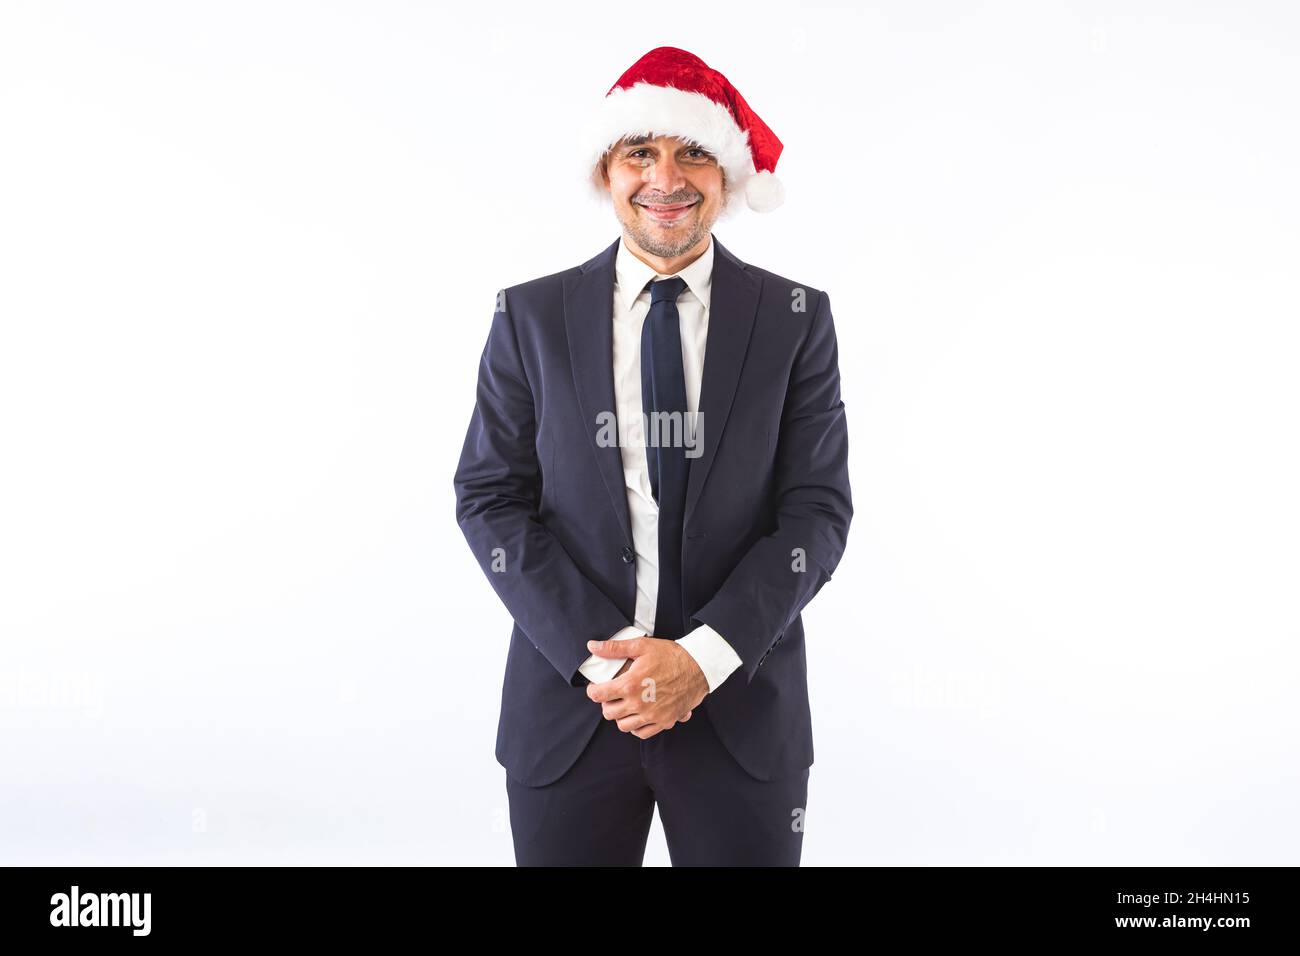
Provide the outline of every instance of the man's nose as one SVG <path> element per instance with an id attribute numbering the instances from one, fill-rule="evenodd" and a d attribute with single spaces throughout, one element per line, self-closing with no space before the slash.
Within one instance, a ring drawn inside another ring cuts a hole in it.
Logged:
<path id="1" fill-rule="evenodd" d="M 676 162 L 674 157 L 669 154 L 659 159 L 648 167 L 643 177 L 646 184 L 653 187 L 659 192 L 666 194 L 671 194 L 685 185 L 686 181 L 681 167 Z"/>

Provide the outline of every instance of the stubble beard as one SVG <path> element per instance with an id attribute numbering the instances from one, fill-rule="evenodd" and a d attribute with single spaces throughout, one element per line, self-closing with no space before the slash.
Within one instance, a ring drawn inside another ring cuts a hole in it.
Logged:
<path id="1" fill-rule="evenodd" d="M 674 229 L 666 235 L 645 225 L 642 221 L 634 203 L 630 219 L 619 217 L 623 228 L 640 249 L 651 255 L 667 259 L 675 258 L 684 254 L 709 235 L 712 223 L 699 216 L 693 217 L 693 222 L 688 228 Z"/>

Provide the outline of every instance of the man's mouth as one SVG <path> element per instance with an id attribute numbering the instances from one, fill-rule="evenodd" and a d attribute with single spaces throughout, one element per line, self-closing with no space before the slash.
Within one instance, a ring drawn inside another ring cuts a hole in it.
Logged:
<path id="1" fill-rule="evenodd" d="M 641 202 L 637 203 L 651 218 L 660 223 L 671 223 L 681 220 L 688 214 L 690 209 L 698 203 L 699 199 L 686 202 L 665 204 Z"/>

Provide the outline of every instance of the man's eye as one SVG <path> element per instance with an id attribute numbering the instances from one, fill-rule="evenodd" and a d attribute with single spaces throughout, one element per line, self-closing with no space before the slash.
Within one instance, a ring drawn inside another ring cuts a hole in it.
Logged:
<path id="1" fill-rule="evenodd" d="M 706 150 L 696 147 L 692 147 L 686 151 L 687 155 L 692 159 L 709 160 L 713 158 L 711 153 Z M 626 155 L 628 159 L 643 159 L 648 158 L 648 150 L 644 148 L 630 150 Z"/>

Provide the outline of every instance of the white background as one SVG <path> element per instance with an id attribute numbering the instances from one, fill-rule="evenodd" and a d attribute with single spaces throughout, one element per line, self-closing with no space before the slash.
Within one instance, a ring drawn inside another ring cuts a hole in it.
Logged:
<path id="1" fill-rule="evenodd" d="M 804 864 L 1296 864 L 1300 721 L 1296 705 L 1300 523 L 1297 432 L 1300 17 L 1288 3 L 952 3 L 556 5 L 377 3 L 6 3 L 0 21 L 0 863 L 512 863 L 503 775 L 492 754 L 510 623 L 455 524 L 452 482 L 496 289 L 584 262 L 619 236 L 613 213 L 584 194 L 579 118 L 638 56 L 659 44 L 686 47 L 725 73 L 782 139 L 786 207 L 766 216 L 742 210 L 714 230 L 739 257 L 830 293 L 838 330 L 856 515 L 840 570 L 806 611 L 815 743 Z M 657 822 L 646 863 L 669 861 Z"/>

